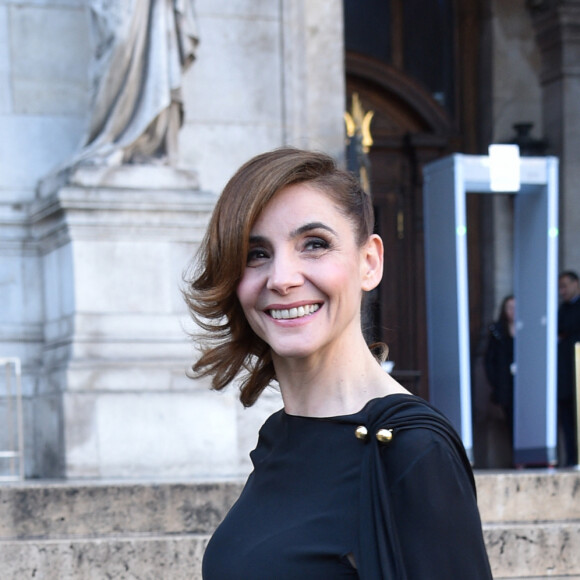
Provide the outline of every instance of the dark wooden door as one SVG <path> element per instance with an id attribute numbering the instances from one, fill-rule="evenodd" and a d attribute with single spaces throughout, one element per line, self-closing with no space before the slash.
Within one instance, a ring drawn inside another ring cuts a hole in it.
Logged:
<path id="1" fill-rule="evenodd" d="M 383 282 L 373 298 L 375 306 L 374 337 L 388 343 L 397 378 L 414 392 L 427 398 L 429 386 L 428 377 L 423 237 L 422 168 L 426 163 L 453 152 L 480 153 L 487 149 L 491 124 L 490 109 L 489 29 L 489 0 L 396 0 L 361 3 L 357 0 L 345 0 L 345 23 L 347 98 L 358 92 L 364 108 L 375 112 L 371 127 L 374 143 L 370 151 L 372 192 L 377 215 L 377 229 L 385 243 L 385 273 Z M 482 254 L 487 246 L 482 219 L 486 213 L 483 196 L 469 195 L 467 199 L 470 330 L 472 351 L 481 335 L 484 273 Z M 418 24 L 416 14 L 431 15 Z M 420 373 L 418 383 L 412 378 Z"/>
<path id="2" fill-rule="evenodd" d="M 428 398 L 428 375 L 426 331 L 422 186 L 422 168 L 424 164 L 446 153 L 450 142 L 451 129 L 444 111 L 418 86 L 392 68 L 352 55 L 347 58 L 347 89 L 350 99 L 357 92 L 365 110 L 375 111 L 371 127 L 374 143 L 370 151 L 371 191 L 376 217 L 376 230 L 382 238 L 385 246 L 385 268 L 383 280 L 374 297 L 374 339 L 384 341 L 389 346 L 389 359 L 395 363 L 394 376 L 408 388 L 423 397 Z"/>
<path id="3" fill-rule="evenodd" d="M 380 334 L 382 339 L 389 347 L 389 359 L 395 362 L 395 373 L 402 371 L 425 371 L 422 361 L 423 324 L 417 324 L 417 317 L 421 317 L 422 311 L 420 296 L 424 291 L 424 284 L 419 274 L 421 256 L 415 256 L 416 250 L 414 240 L 417 233 L 413 231 L 413 223 L 417 217 L 414 210 L 412 184 L 409 178 L 413 168 L 409 160 L 402 150 L 390 150 L 384 147 L 377 147 L 371 155 L 372 179 L 372 192 L 376 218 L 376 229 L 383 240 L 385 248 L 385 267 L 383 279 L 379 289 Z M 409 381 L 412 388 L 420 388 L 419 384 Z"/>

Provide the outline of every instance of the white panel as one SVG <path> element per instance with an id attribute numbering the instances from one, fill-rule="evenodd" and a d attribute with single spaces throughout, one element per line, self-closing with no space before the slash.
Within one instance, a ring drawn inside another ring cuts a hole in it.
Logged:
<path id="1" fill-rule="evenodd" d="M 522 188 L 516 194 L 515 257 L 515 283 L 517 307 L 515 425 L 515 461 L 524 464 L 545 464 L 554 462 L 556 441 L 556 366 L 558 203 L 558 161 L 554 158 L 527 158 L 521 158 L 520 172 Z M 424 197 L 425 247 L 430 390 L 432 402 L 446 414 L 458 430 L 469 454 L 472 446 L 468 284 L 465 208 L 465 195 L 470 192 L 491 193 L 489 158 L 484 156 L 454 155 L 425 166 Z"/>
<path id="2" fill-rule="evenodd" d="M 457 264 L 456 279 L 457 291 L 459 349 L 460 395 L 461 429 L 460 433 L 466 449 L 471 450 L 473 445 L 472 436 L 471 403 L 471 378 L 469 323 L 469 294 L 468 287 L 467 230 L 465 184 L 465 170 L 463 166 L 464 157 L 457 157 L 456 163 L 454 191 L 455 195 L 455 205 Z"/>
<path id="3" fill-rule="evenodd" d="M 462 185 L 462 165 L 456 156 L 439 161 L 425 168 L 424 203 L 426 282 L 430 395 L 432 403 L 447 416 L 461 436 L 465 446 L 470 452 L 471 444 L 471 422 L 463 420 L 465 415 L 462 409 L 467 403 L 463 402 L 461 382 L 465 377 L 465 363 L 469 368 L 469 359 L 460 356 L 462 338 L 466 334 L 461 328 L 464 306 L 460 304 L 460 283 L 458 274 L 460 261 L 465 259 L 465 249 L 459 248 L 465 241 L 465 222 L 464 207 L 456 207 L 456 198 L 464 199 L 464 195 L 457 195 L 456 188 Z"/>

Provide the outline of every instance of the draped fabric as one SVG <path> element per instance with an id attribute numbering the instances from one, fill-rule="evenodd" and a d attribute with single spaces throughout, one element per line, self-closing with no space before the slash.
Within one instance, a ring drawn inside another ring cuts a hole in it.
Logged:
<path id="1" fill-rule="evenodd" d="M 196 25 L 193 13 L 192 0 L 120 0 L 112 3 L 108 0 L 93 0 L 91 8 L 96 47 L 93 77 L 93 107 L 85 143 L 79 152 L 68 162 L 68 166 L 83 163 L 110 165 L 148 161 L 155 159 L 166 161 L 174 155 L 175 142 L 182 117 L 181 88 L 182 73 L 193 63 L 197 41 Z"/>
<path id="2" fill-rule="evenodd" d="M 395 579 L 400 580 L 428 578 L 432 580 L 453 578 L 490 579 L 491 573 L 483 540 L 480 519 L 477 508 L 475 483 L 471 467 L 461 441 L 445 417 L 422 399 L 407 396 L 391 398 L 392 405 L 375 406 L 377 413 L 370 414 L 367 424 L 368 437 L 364 444 L 360 483 L 359 546 L 355 554 L 360 578 L 366 580 Z M 381 444 L 375 436 L 381 428 L 392 431 L 392 440 Z"/>
<path id="3" fill-rule="evenodd" d="M 461 442 L 448 421 L 428 403 L 411 395 L 397 394 L 371 400 L 360 412 L 340 417 L 318 418 L 291 416 L 282 411 L 271 416 L 261 429 L 258 445 L 251 455 L 254 469 L 239 499 L 210 540 L 204 557 L 203 576 L 205 580 L 296 580 L 318 580 L 322 578 L 376 580 L 491 580 L 491 573 L 483 539 L 472 471 Z M 392 430 L 392 439 L 384 443 L 377 441 L 376 432 L 382 429 Z M 357 436 L 359 426 L 366 428 L 367 437 Z"/>

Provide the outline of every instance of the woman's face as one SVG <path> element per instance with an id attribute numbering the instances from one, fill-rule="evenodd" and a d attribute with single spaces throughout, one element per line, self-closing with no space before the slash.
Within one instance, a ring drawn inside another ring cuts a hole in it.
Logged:
<path id="1" fill-rule="evenodd" d="M 505 313 L 507 319 L 511 324 L 514 320 L 515 316 L 515 299 L 512 298 L 507 300 L 504 307 Z"/>
<path id="2" fill-rule="evenodd" d="M 296 184 L 283 189 L 270 201 L 252 228 L 246 267 L 237 289 L 237 295 L 247 319 L 254 332 L 272 348 L 274 354 L 281 357 L 302 358 L 317 354 L 339 352 L 355 333 L 360 334 L 360 308 L 362 291 L 371 289 L 377 285 L 382 274 L 382 244 L 378 236 L 372 236 L 362 248 L 357 246 L 353 224 L 337 209 L 334 201 L 326 194 L 306 184 Z"/>

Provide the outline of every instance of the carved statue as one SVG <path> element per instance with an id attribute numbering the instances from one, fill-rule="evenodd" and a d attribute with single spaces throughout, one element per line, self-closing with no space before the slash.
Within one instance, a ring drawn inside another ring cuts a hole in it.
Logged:
<path id="1" fill-rule="evenodd" d="M 177 136 L 183 117 L 181 90 L 182 74 L 193 62 L 198 41 L 192 0 L 91 0 L 92 26 L 96 41 L 96 48 L 93 69 L 92 111 L 88 130 L 83 148 L 66 164 L 69 168 L 78 164 L 103 165 L 118 165 L 130 163 L 154 163 L 173 164 L 176 158 Z"/>

